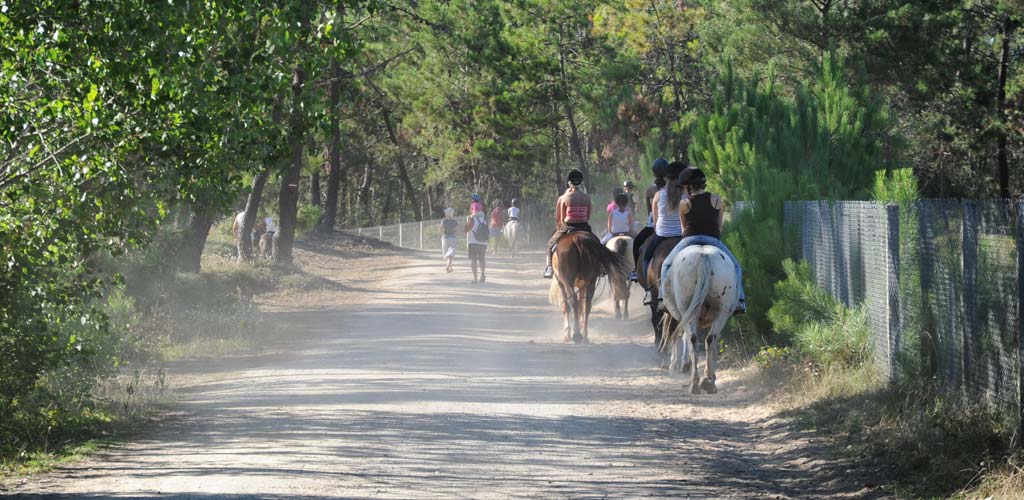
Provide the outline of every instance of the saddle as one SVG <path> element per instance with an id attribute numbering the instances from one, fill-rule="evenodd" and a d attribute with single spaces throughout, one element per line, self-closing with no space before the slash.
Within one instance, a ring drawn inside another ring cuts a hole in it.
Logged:
<path id="1" fill-rule="evenodd" d="M 575 232 L 584 232 L 588 233 L 593 234 L 592 232 L 584 228 L 566 225 L 563 230 L 563 232 L 556 241 L 549 249 L 549 252 L 553 253 L 555 250 L 559 241 L 569 235 Z"/>

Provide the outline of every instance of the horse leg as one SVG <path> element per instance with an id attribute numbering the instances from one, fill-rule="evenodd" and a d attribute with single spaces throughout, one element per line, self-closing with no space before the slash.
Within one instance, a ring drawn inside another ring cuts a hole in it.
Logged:
<path id="1" fill-rule="evenodd" d="M 574 311 L 573 340 L 577 343 L 581 343 L 583 339 L 581 323 L 584 313 L 583 309 L 584 309 L 585 290 L 578 286 L 573 297 L 574 303 Z"/>
<path id="2" fill-rule="evenodd" d="M 622 319 L 629 320 L 629 309 L 628 302 L 629 304 L 631 282 L 629 281 L 627 276 L 625 283 L 625 288 L 623 300 L 623 308 Z"/>
<path id="3" fill-rule="evenodd" d="M 573 295 L 559 279 L 558 284 L 562 293 L 562 297 L 563 319 L 564 317 L 563 327 L 565 335 L 564 341 L 568 342 L 572 340 L 570 326 L 571 302 L 571 298 Z"/>
<path id="4" fill-rule="evenodd" d="M 699 384 L 697 354 L 698 330 L 695 318 L 689 324 L 685 326 L 687 342 L 690 356 L 691 372 L 691 377 L 690 392 L 693 394 L 701 394 L 701 389 Z"/>
<path id="5" fill-rule="evenodd" d="M 701 388 L 705 393 L 712 394 L 717 393 L 716 382 L 717 356 L 718 352 L 717 345 L 717 340 L 726 323 L 731 315 L 731 310 L 727 311 L 723 310 L 719 313 L 708 332 L 705 342 L 706 352 L 706 362 L 704 376 L 700 383 Z"/>
<path id="6" fill-rule="evenodd" d="M 583 335 L 583 343 L 589 343 L 589 319 L 592 309 L 592 303 L 596 289 L 596 281 L 592 281 L 585 289 L 585 308 L 583 316 L 583 325 L 582 329 Z"/>

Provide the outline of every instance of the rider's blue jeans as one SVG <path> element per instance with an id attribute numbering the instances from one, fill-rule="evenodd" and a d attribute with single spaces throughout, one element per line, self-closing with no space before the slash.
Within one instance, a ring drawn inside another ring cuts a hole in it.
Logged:
<path id="1" fill-rule="evenodd" d="M 740 301 L 745 302 L 745 294 L 742 279 L 742 273 L 740 265 L 737 259 L 728 248 L 720 239 L 704 235 L 698 235 L 683 238 L 674 248 L 666 258 L 662 265 L 661 276 L 663 277 L 660 284 L 659 297 L 664 297 L 664 285 L 665 279 L 674 259 L 681 251 L 689 246 L 696 245 L 706 245 L 713 246 L 721 250 L 732 259 L 735 267 Z"/>

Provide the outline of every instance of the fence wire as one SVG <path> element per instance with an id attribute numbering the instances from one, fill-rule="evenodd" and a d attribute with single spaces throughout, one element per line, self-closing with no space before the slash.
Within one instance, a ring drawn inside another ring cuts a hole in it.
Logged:
<path id="1" fill-rule="evenodd" d="M 1020 237 L 1021 204 L 998 201 L 925 200 L 896 206 L 872 202 L 789 202 L 785 207 L 786 255 L 808 261 L 817 284 L 848 305 L 866 307 L 877 363 L 892 380 L 910 376 L 931 378 L 940 391 L 971 401 L 986 402 L 1021 412 L 1022 370 L 1020 307 L 1021 296 Z"/>

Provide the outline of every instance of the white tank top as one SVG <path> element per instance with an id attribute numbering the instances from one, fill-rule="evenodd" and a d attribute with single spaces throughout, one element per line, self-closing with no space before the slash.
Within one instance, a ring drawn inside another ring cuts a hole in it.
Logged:
<path id="1" fill-rule="evenodd" d="M 629 224 L 629 211 L 627 210 L 620 212 L 617 207 L 610 212 L 611 220 L 611 225 L 610 232 L 614 234 L 619 233 L 627 233 L 631 231 Z"/>
<path id="2" fill-rule="evenodd" d="M 669 203 L 668 189 L 665 187 L 660 190 L 660 195 L 658 201 L 658 212 L 659 216 L 655 228 L 655 233 L 660 236 L 667 237 L 682 236 L 682 227 L 678 211 L 678 203 L 675 210 L 670 208 Z"/>

